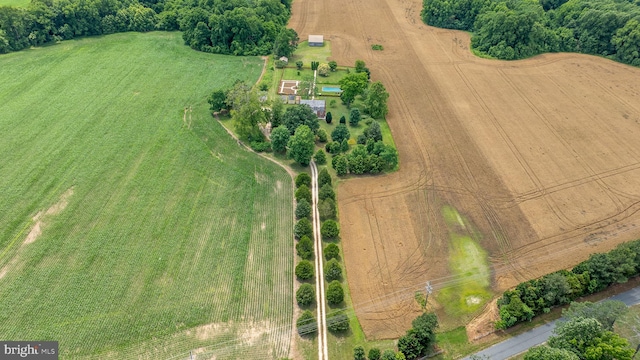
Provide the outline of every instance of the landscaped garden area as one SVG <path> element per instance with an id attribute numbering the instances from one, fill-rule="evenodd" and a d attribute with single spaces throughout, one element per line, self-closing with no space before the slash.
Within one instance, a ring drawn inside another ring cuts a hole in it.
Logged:
<path id="1" fill-rule="evenodd" d="M 238 81 L 231 89 L 214 91 L 209 100 L 212 110 L 229 131 L 253 149 L 299 173 L 296 179 L 296 225 L 294 231 L 296 239 L 296 301 L 298 305 L 295 315 L 301 355 L 309 359 L 318 350 L 322 313 L 326 314 L 328 354 L 335 358 L 351 358 L 354 347 L 360 345 L 388 350 L 394 347 L 391 341 L 377 341 L 366 343 L 364 335 L 353 310 L 344 270 L 338 213 L 335 176 L 383 173 L 397 169 L 398 159 L 390 131 L 385 119 L 388 94 L 380 82 L 371 82 L 369 70 L 361 59 L 352 66 L 339 65 L 330 59 L 330 45 L 327 41 L 324 47 L 312 47 L 303 42 L 288 59 L 272 57 L 268 59 L 263 76 L 256 87 Z M 319 169 L 319 192 L 320 242 L 313 241 L 311 185 L 307 167 L 313 158 Z M 326 311 L 316 310 L 321 293 L 326 293 Z M 319 290 L 315 280 L 322 273 L 324 290 Z M 314 264 L 315 255 L 319 257 Z"/>

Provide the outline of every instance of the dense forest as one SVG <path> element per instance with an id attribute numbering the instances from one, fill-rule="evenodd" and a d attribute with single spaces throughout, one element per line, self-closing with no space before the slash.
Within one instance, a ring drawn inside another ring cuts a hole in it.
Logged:
<path id="1" fill-rule="evenodd" d="M 604 56 L 624 63 L 640 66 L 640 0 L 461 0 L 457 1 L 441 0 L 424 0 L 423 19 L 427 24 L 439 27 L 464 30 L 473 32 L 471 43 L 473 49 L 489 56 L 502 59 L 519 59 L 547 52 L 577 52 Z"/>
<path id="2" fill-rule="evenodd" d="M 295 31 L 286 28 L 290 13 L 291 0 L 120 0 L 33 0 L 27 8 L 0 7 L 0 54 L 82 36 L 100 35 L 126 31 L 181 30 L 186 44 L 197 50 L 224 54 L 243 55 L 265 55 L 273 52 L 279 55 L 290 55 L 298 39 Z"/>

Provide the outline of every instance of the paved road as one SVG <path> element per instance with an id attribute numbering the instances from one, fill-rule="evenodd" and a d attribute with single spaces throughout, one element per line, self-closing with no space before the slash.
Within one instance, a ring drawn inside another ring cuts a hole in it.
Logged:
<path id="1" fill-rule="evenodd" d="M 526 351 L 531 347 L 544 343 L 551 336 L 557 322 L 554 321 L 499 343 L 475 354 L 483 358 L 487 358 L 493 360 L 504 360 Z M 627 306 L 635 305 L 640 303 L 640 286 L 632 289 L 612 297 L 607 300 L 618 300 L 624 302 Z M 462 360 L 469 360 L 471 357 L 466 357 Z"/>

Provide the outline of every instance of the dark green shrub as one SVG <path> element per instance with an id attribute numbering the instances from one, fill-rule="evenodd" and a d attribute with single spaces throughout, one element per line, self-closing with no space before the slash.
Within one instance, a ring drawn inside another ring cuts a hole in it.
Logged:
<path id="1" fill-rule="evenodd" d="M 321 229 L 321 234 L 323 238 L 323 239 L 330 240 L 334 239 L 338 237 L 340 232 L 339 227 L 337 222 L 333 220 L 327 220 L 322 224 Z"/>
<path id="2" fill-rule="evenodd" d="M 299 336 L 306 336 L 314 334 L 317 332 L 317 322 L 312 312 L 308 310 L 305 310 L 300 317 L 296 320 L 296 325 Z"/>
<path id="3" fill-rule="evenodd" d="M 327 112 L 325 118 L 325 120 L 327 124 L 331 124 L 332 122 L 332 114 L 331 112 Z"/>
<path id="4" fill-rule="evenodd" d="M 349 119 L 349 124 L 352 126 L 358 126 L 359 123 L 361 119 L 361 114 L 359 109 L 357 108 L 353 108 L 350 110 Z"/>
<path id="5" fill-rule="evenodd" d="M 334 305 L 338 305 L 344 301 L 344 291 L 340 282 L 335 280 L 328 285 L 326 293 L 326 297 L 329 304 Z"/>
<path id="6" fill-rule="evenodd" d="M 336 202 L 332 199 L 329 198 L 325 200 L 320 200 L 318 204 L 318 210 L 321 221 L 332 219 L 336 219 Z"/>
<path id="7" fill-rule="evenodd" d="M 337 155 L 333 157 L 332 162 L 332 166 L 336 172 L 338 176 L 342 176 L 347 174 L 348 172 L 348 161 L 346 156 L 344 155 Z"/>
<path id="8" fill-rule="evenodd" d="M 371 348 L 369 351 L 368 356 L 369 360 L 380 360 L 381 354 L 381 353 L 380 349 L 376 348 Z"/>
<path id="9" fill-rule="evenodd" d="M 318 185 L 320 188 L 327 184 L 332 185 L 332 180 L 330 175 L 327 169 L 325 168 L 324 168 L 319 172 L 318 177 Z"/>
<path id="10" fill-rule="evenodd" d="M 357 346 L 355 346 L 353 350 L 354 354 L 354 360 L 366 360 L 365 351 L 363 347 L 364 346 L 359 345 Z"/>
<path id="11" fill-rule="evenodd" d="M 314 160 L 317 165 L 325 165 L 327 160 L 326 155 L 324 150 L 320 149 L 319 149 L 314 156 Z"/>
<path id="12" fill-rule="evenodd" d="M 326 184 L 321 186 L 318 195 L 319 200 L 331 199 L 335 200 L 335 193 L 331 185 L 330 184 Z"/>
<path id="13" fill-rule="evenodd" d="M 303 218 L 298 221 L 294 227 L 294 234 L 298 239 L 302 239 L 302 237 L 306 236 L 309 238 L 313 238 L 313 228 L 311 223 L 309 219 L 307 218 Z"/>
<path id="14" fill-rule="evenodd" d="M 303 236 L 296 245 L 296 249 L 297 253 L 301 258 L 305 260 L 309 260 L 313 259 L 314 253 L 313 243 L 311 239 L 307 236 Z"/>
<path id="15" fill-rule="evenodd" d="M 311 177 L 308 173 L 304 172 L 303 172 L 296 176 L 295 181 L 296 188 L 300 188 L 303 185 L 307 186 L 307 188 L 311 188 Z"/>
<path id="16" fill-rule="evenodd" d="M 298 202 L 302 199 L 306 200 L 310 205 L 312 202 L 312 196 L 311 192 L 309 188 L 306 184 L 301 184 L 298 188 L 295 193 L 295 198 Z"/>
<path id="17" fill-rule="evenodd" d="M 328 245 L 327 245 L 324 250 L 324 256 L 327 261 L 331 260 L 332 259 L 338 259 L 339 257 L 339 252 L 340 254 L 339 248 L 336 244 L 332 243 Z"/>
<path id="18" fill-rule="evenodd" d="M 301 260 L 303 261 L 299 262 L 295 269 L 295 273 L 298 279 L 302 280 L 306 280 L 311 279 L 314 275 L 314 269 L 312 263 L 306 260 Z"/>
<path id="19" fill-rule="evenodd" d="M 301 200 L 297 202 L 295 213 L 297 219 L 306 218 L 310 218 L 311 212 L 311 206 L 307 200 L 305 199 L 301 199 Z"/>
<path id="20" fill-rule="evenodd" d="M 333 312 L 328 314 L 326 321 L 327 321 L 327 327 L 330 331 L 335 332 L 343 332 L 349 329 L 349 319 L 344 312 L 339 311 Z"/>
<path id="21" fill-rule="evenodd" d="M 272 150 L 271 147 L 271 143 L 262 141 L 251 141 L 250 144 L 251 149 L 257 152 L 269 152 Z"/>
<path id="22" fill-rule="evenodd" d="M 314 302 L 315 302 L 315 289 L 313 285 L 306 283 L 301 285 L 299 289 L 296 292 L 296 298 L 298 305 L 303 306 L 308 306 Z"/>
<path id="23" fill-rule="evenodd" d="M 336 259 L 332 259 L 327 262 L 327 263 L 324 268 L 324 273 L 326 281 L 340 280 L 342 277 L 342 268 L 339 263 Z"/>
<path id="24" fill-rule="evenodd" d="M 322 143 L 326 143 L 328 139 L 328 137 L 327 132 L 323 129 L 319 129 L 317 132 L 318 141 Z"/>

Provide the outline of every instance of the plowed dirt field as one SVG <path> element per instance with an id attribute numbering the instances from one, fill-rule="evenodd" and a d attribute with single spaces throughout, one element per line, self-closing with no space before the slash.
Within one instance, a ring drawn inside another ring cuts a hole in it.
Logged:
<path id="1" fill-rule="evenodd" d="M 419 17 L 421 6 L 420 0 L 295 0 L 291 25 L 304 40 L 308 34 L 321 34 L 332 43 L 333 59 L 342 65 L 351 65 L 357 59 L 365 60 L 374 80 L 381 80 L 391 94 L 388 121 L 400 154 L 401 170 L 388 176 L 356 178 L 341 182 L 339 189 L 339 208 L 346 269 L 356 312 L 367 337 L 374 339 L 397 337 L 405 332 L 416 313 L 413 290 L 422 289 L 426 280 L 432 280 L 436 288 L 465 279 L 451 277 L 447 260 L 448 234 L 439 209 L 450 203 L 483 233 L 481 244 L 490 254 L 494 290 L 501 291 L 520 282 L 556 270 L 571 267 L 595 252 L 605 251 L 640 234 L 640 70 L 601 58 L 575 54 L 549 54 L 522 61 L 506 62 L 476 58 L 469 50 L 469 34 L 424 26 Z M 371 44 L 383 44 L 384 51 L 371 51 Z"/>

